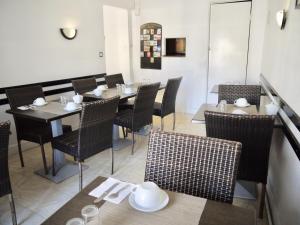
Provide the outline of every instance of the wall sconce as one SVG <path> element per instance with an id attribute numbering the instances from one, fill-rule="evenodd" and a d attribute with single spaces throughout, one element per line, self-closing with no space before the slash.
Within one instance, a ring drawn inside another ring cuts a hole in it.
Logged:
<path id="1" fill-rule="evenodd" d="M 283 30 L 285 26 L 287 17 L 287 12 L 285 10 L 281 10 L 279 11 L 278 11 L 276 15 L 276 19 L 277 23 L 281 30 Z"/>
<path id="2" fill-rule="evenodd" d="M 60 28 L 60 31 L 63 37 L 69 40 L 71 40 L 75 38 L 77 34 L 77 29 L 75 28 Z"/>

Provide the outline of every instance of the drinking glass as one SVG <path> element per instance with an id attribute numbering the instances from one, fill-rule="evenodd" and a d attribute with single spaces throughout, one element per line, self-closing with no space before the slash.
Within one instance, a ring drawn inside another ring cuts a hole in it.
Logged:
<path id="1" fill-rule="evenodd" d="M 67 102 L 67 98 L 64 96 L 60 96 L 60 103 L 65 105 Z"/>
<path id="2" fill-rule="evenodd" d="M 84 220 L 80 218 L 73 218 L 69 220 L 68 220 L 66 224 L 67 225 L 85 225 Z"/>
<path id="3" fill-rule="evenodd" d="M 93 205 L 86 205 L 81 211 L 82 216 L 84 219 L 86 225 L 100 225 L 99 210 L 97 206 Z"/>
<path id="4" fill-rule="evenodd" d="M 220 110 L 221 112 L 225 112 L 226 107 L 227 103 L 227 101 L 225 100 L 221 100 L 219 104 Z"/>

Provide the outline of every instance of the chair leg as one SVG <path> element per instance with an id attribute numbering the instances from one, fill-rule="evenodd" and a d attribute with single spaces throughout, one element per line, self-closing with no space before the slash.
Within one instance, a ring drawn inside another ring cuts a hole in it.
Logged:
<path id="1" fill-rule="evenodd" d="M 18 149 L 21 165 L 21 167 L 24 167 L 24 163 L 22 151 L 21 144 L 21 140 L 18 140 Z"/>
<path id="2" fill-rule="evenodd" d="M 112 147 L 111 149 L 112 160 L 111 169 L 111 175 L 113 175 L 114 171 L 114 151 Z"/>
<path id="3" fill-rule="evenodd" d="M 44 146 L 41 142 L 40 144 L 41 150 L 43 163 L 44 167 L 45 174 L 48 174 L 48 170 L 46 158 L 45 153 Z"/>
<path id="4" fill-rule="evenodd" d="M 83 190 L 82 189 L 82 166 L 81 161 L 78 162 L 79 168 L 79 191 Z"/>
<path id="5" fill-rule="evenodd" d="M 176 117 L 176 113 L 174 111 L 173 116 L 173 132 L 175 129 Z"/>
<path id="6" fill-rule="evenodd" d="M 11 211 L 12 217 L 12 221 L 13 225 L 17 225 L 17 220 L 15 206 L 13 196 L 12 194 L 9 194 L 9 199 Z"/>
<path id="7" fill-rule="evenodd" d="M 124 140 L 126 137 L 125 128 L 123 126 L 122 129 Z"/>
<path id="8" fill-rule="evenodd" d="M 261 194 L 260 197 L 259 204 L 259 208 L 258 212 L 259 211 L 258 215 L 261 220 L 263 217 L 264 208 L 265 204 L 265 200 L 266 186 L 265 184 L 262 184 Z"/>
<path id="9" fill-rule="evenodd" d="M 164 120 L 162 116 L 161 118 L 161 131 L 165 130 L 164 129 Z"/>
<path id="10" fill-rule="evenodd" d="M 133 156 L 134 152 L 134 141 L 135 143 L 134 138 L 134 131 L 132 129 L 132 153 L 131 153 Z"/>

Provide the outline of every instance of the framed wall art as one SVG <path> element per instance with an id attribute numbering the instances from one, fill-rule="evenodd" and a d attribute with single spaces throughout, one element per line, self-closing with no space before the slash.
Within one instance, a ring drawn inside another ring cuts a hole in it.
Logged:
<path id="1" fill-rule="evenodd" d="M 154 23 L 148 23 L 141 26 L 140 30 L 141 50 L 140 48 L 141 68 L 144 69 L 156 69 L 160 70 L 161 68 L 161 63 L 162 51 L 161 47 L 162 43 L 162 27 L 160 24 Z"/>

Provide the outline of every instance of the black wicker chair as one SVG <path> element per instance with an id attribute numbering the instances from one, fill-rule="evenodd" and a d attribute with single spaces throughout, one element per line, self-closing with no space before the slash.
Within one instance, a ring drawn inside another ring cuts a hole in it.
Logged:
<path id="1" fill-rule="evenodd" d="M 113 124 L 116 113 L 120 97 L 118 96 L 111 99 L 95 101 L 90 103 L 84 103 L 83 106 L 80 123 L 80 126 L 78 130 L 56 137 L 52 141 L 52 145 L 53 149 L 56 149 L 72 156 L 78 161 L 79 167 L 79 189 L 82 190 L 82 162 L 86 159 L 103 151 L 111 147 L 112 153 L 112 172 L 113 174 L 114 162 L 114 153 L 112 149 L 113 143 L 113 139 L 112 135 L 113 129 Z M 54 169 L 53 167 L 54 175 L 55 173 Z M 54 161 L 54 154 L 53 159 Z"/>
<path id="2" fill-rule="evenodd" d="M 124 82 L 122 74 L 115 74 L 113 75 L 106 75 L 105 78 L 106 83 L 108 88 L 115 88 L 116 86 L 116 84 L 124 84 Z"/>
<path id="3" fill-rule="evenodd" d="M 9 200 L 11 209 L 12 219 L 13 225 L 17 225 L 17 221 L 15 207 L 12 191 L 9 173 L 8 162 L 8 148 L 9 142 L 10 126 L 10 122 L 8 121 L 6 122 L 0 122 L 0 197 L 4 196 L 9 195 Z"/>
<path id="4" fill-rule="evenodd" d="M 15 126 L 16 126 L 18 147 L 21 164 L 22 167 L 24 167 L 24 163 L 21 146 L 21 141 L 24 140 L 31 142 L 38 143 L 41 148 L 43 162 L 45 173 L 48 174 L 48 168 L 44 148 L 44 144 L 51 141 L 52 137 L 52 132 L 50 124 L 22 117 L 14 116 Z M 6 93 L 11 109 L 16 109 L 20 106 L 32 104 L 35 99 L 39 97 L 45 97 L 41 86 L 30 86 L 28 87 L 17 88 L 11 89 L 7 89 Z M 72 127 L 67 125 L 63 125 L 63 133 L 72 131 Z"/>
<path id="5" fill-rule="evenodd" d="M 156 102 L 154 104 L 154 115 L 157 116 L 161 117 L 161 130 L 165 129 L 164 128 L 164 123 L 163 121 L 164 117 L 170 114 L 173 114 L 173 130 L 175 130 L 175 126 L 176 118 L 175 112 L 176 98 L 177 94 L 182 78 L 183 77 L 181 77 L 177 78 L 169 79 L 167 83 L 165 91 L 163 96 L 162 103 Z"/>
<path id="6" fill-rule="evenodd" d="M 75 93 L 79 94 L 83 94 L 87 92 L 91 91 L 97 88 L 97 85 L 96 78 L 85 78 L 87 79 L 82 79 L 72 80 L 72 83 Z"/>
<path id="7" fill-rule="evenodd" d="M 149 146 L 146 163 L 145 180 L 154 182 L 163 189 L 205 198 L 213 200 L 232 204 L 236 177 L 241 150 L 241 143 L 198 136 L 158 131 L 152 131 L 149 142 Z"/>
<path id="8" fill-rule="evenodd" d="M 147 85 L 142 85 L 138 87 L 137 93 L 134 104 L 133 109 L 129 109 L 118 112 L 118 113 L 115 119 L 115 124 L 122 127 L 124 132 L 124 128 L 131 130 L 132 134 L 132 155 L 134 152 L 134 133 L 138 131 L 142 128 L 147 125 L 152 125 L 152 121 L 153 107 L 155 100 L 160 84 L 160 82 Z"/>
<path id="9" fill-rule="evenodd" d="M 226 100 L 228 104 L 233 104 L 236 99 L 241 98 L 246 98 L 249 104 L 253 105 L 260 106 L 261 86 L 259 85 L 219 85 L 218 102 L 222 100 Z"/>
<path id="10" fill-rule="evenodd" d="M 274 122 L 274 117 L 263 115 L 239 115 L 205 111 L 206 132 L 208 137 L 212 137 L 241 142 L 242 144 L 242 152 L 239 167 L 237 179 L 255 182 L 263 185 L 259 209 L 259 217 L 262 217 L 263 213 L 265 191 L 265 187 L 267 180 L 269 154 L 272 137 Z"/>

